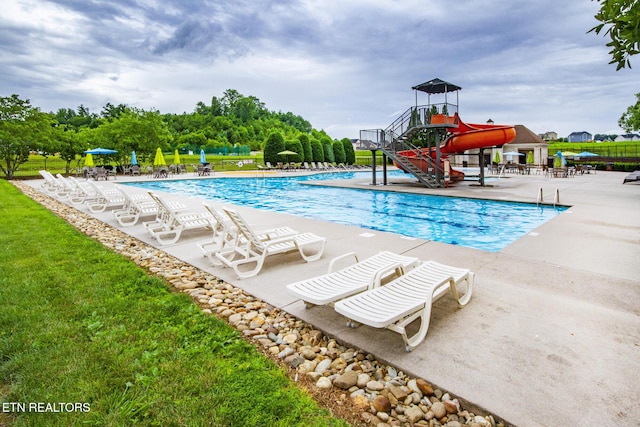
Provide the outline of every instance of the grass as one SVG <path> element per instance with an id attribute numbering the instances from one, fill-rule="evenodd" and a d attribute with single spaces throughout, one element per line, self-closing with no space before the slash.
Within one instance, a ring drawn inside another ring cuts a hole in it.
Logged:
<path id="1" fill-rule="evenodd" d="M 345 426 L 344 422 L 333 417 L 288 379 L 285 372 L 242 339 L 236 331 L 215 317 L 202 313 L 185 295 L 172 292 L 162 280 L 151 276 L 128 260 L 87 237 L 4 181 L 0 181 L 0 271 L 0 405 L 14 403 L 86 404 L 83 411 L 63 412 L 0 412 L 0 425 L 27 426 L 89 425 L 110 426 L 142 425 L 147 426 L 209 425 L 218 426 Z"/>

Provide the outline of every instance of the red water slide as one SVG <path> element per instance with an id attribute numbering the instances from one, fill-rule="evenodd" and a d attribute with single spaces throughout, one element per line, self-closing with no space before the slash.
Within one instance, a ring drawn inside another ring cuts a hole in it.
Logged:
<path id="1" fill-rule="evenodd" d="M 516 134 L 515 128 L 510 125 L 478 124 L 470 124 L 462 122 L 456 112 L 454 116 L 437 115 L 431 116 L 431 124 L 452 124 L 456 127 L 450 127 L 446 130 L 451 134 L 440 147 L 441 159 L 443 164 L 449 154 L 461 154 L 468 150 L 491 147 L 499 147 L 510 142 L 515 138 Z M 429 170 L 429 165 L 418 157 L 415 152 L 410 150 L 398 152 L 398 154 L 408 158 L 413 163 L 426 173 L 435 172 Z M 463 172 L 451 169 L 449 173 L 451 181 L 463 180 L 464 176 Z M 435 159 L 436 155 L 434 148 L 423 148 L 420 154 L 430 156 Z"/>

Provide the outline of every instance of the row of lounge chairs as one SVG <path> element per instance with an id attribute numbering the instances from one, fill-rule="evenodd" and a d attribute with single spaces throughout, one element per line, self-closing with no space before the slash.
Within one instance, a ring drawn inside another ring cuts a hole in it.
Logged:
<path id="1" fill-rule="evenodd" d="M 422 342 L 428 333 L 432 303 L 448 292 L 461 308 L 468 303 L 471 297 L 475 274 L 466 269 L 446 265 L 433 261 L 422 261 L 417 258 L 383 251 L 361 261 L 353 252 L 333 259 L 326 274 L 309 278 L 287 285 L 288 292 L 302 300 L 308 308 L 318 305 L 332 306 L 336 312 L 344 316 L 351 327 L 363 324 L 376 328 L 386 328 L 402 335 L 406 351 L 410 351 Z M 326 238 L 307 232 L 299 232 L 289 227 L 255 230 L 234 208 L 224 206 L 220 212 L 209 202 L 204 203 L 204 211 L 191 210 L 179 202 L 169 200 L 155 193 L 132 193 L 124 185 L 103 186 L 97 183 L 57 177 L 43 171 L 43 189 L 58 198 L 67 198 L 73 203 L 84 203 L 91 212 L 98 213 L 112 207 L 115 218 L 122 227 L 134 226 L 142 218 L 150 218 L 142 222 L 147 232 L 163 246 L 178 242 L 184 230 L 200 229 L 211 233 L 210 237 L 196 244 L 214 266 L 231 268 L 241 280 L 260 274 L 267 257 L 296 252 L 307 262 L 316 261 L 323 256 Z M 419 329 L 410 335 L 406 327 L 419 319 Z"/>
<path id="2" fill-rule="evenodd" d="M 265 162 L 264 168 L 267 170 L 299 171 L 342 171 L 347 170 L 362 169 L 363 167 L 355 165 L 348 165 L 341 163 L 336 165 L 325 162 L 319 162 L 287 163 L 278 163 L 275 167 L 269 162 Z M 260 165 L 257 168 L 262 169 Z"/>

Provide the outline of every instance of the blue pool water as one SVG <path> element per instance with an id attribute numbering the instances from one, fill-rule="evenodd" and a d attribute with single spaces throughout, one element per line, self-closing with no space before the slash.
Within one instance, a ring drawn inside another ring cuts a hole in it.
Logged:
<path id="1" fill-rule="evenodd" d="M 342 172 L 338 173 L 301 176 L 257 178 L 223 178 L 171 181 L 137 182 L 130 185 L 216 201 L 291 214 L 309 218 L 356 226 L 489 251 L 498 251 L 560 213 L 565 208 L 510 202 L 505 202 L 453 197 L 341 188 L 303 184 L 309 182 L 371 176 L 368 172 Z"/>

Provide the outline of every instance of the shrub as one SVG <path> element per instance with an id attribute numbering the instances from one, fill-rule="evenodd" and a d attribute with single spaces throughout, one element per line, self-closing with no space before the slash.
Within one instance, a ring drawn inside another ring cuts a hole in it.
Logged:
<path id="1" fill-rule="evenodd" d="M 285 142 L 281 132 L 274 131 L 269 134 L 265 143 L 264 154 L 264 163 L 269 162 L 275 165 L 276 163 L 280 161 L 279 157 L 277 153 L 285 150 L 286 148 Z"/>

